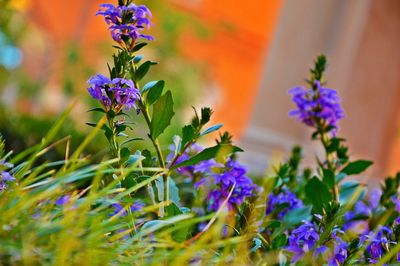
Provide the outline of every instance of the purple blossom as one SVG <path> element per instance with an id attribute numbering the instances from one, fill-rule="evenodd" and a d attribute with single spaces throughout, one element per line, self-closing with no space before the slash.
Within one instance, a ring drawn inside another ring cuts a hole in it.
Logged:
<path id="1" fill-rule="evenodd" d="M 344 112 L 340 104 L 340 99 L 336 91 L 332 89 L 322 87 L 319 81 L 315 81 L 316 89 L 306 89 L 302 87 L 298 87 L 292 88 L 289 92 L 292 96 L 292 101 L 297 105 L 297 109 L 288 112 L 290 116 L 296 116 L 299 121 L 309 126 L 313 127 L 317 127 L 317 121 L 321 121 L 325 126 L 333 126 L 336 130 L 338 127 L 338 121 L 344 117 Z"/>
<path id="2" fill-rule="evenodd" d="M 392 201 L 394 204 L 394 208 L 396 212 L 400 212 L 400 199 L 396 197 L 394 197 L 393 196 Z"/>
<path id="3" fill-rule="evenodd" d="M 70 195 L 67 195 L 60 197 L 56 200 L 55 204 L 59 206 L 60 206 L 64 205 L 68 203 L 71 197 Z"/>
<path id="4" fill-rule="evenodd" d="M 212 169 L 216 167 L 223 167 L 223 165 L 217 162 L 213 159 L 202 161 L 195 165 L 189 166 L 178 167 L 175 171 L 181 175 L 193 178 L 194 174 L 200 174 L 203 176 L 212 173 Z M 181 154 L 175 162 L 174 165 L 187 161 L 191 157 L 195 155 L 204 150 L 204 147 L 195 143 L 193 143 L 185 152 Z M 169 147 L 170 152 L 167 156 L 167 163 L 171 164 L 173 159 L 175 158 L 175 154 L 176 148 L 174 144 Z M 170 168 L 173 165 L 169 165 Z"/>
<path id="5" fill-rule="evenodd" d="M 376 188 L 377 189 L 373 189 L 369 194 L 369 196 L 368 201 L 370 206 L 373 210 L 378 208 L 380 203 L 380 199 L 382 194 L 382 191 L 380 189 Z"/>
<path id="6" fill-rule="evenodd" d="M 127 211 L 125 207 L 118 203 L 111 204 L 113 211 L 114 212 L 110 213 L 110 216 L 120 215 L 120 216 L 124 217 L 127 215 Z M 136 212 L 144 208 L 145 206 L 145 204 L 140 200 L 138 200 L 129 207 L 131 212 Z"/>
<path id="7" fill-rule="evenodd" d="M 146 6 L 142 5 L 138 6 L 132 3 L 127 6 L 115 6 L 111 4 L 104 4 L 100 5 L 100 10 L 95 14 L 104 16 L 104 18 L 107 24 L 110 25 L 109 29 L 110 29 L 112 37 L 116 42 L 126 41 L 131 39 L 133 44 L 138 39 L 143 38 L 147 40 L 151 40 L 155 39 L 152 36 L 143 34 L 140 32 L 145 28 L 150 28 L 151 23 L 148 17 L 151 17 L 152 15 L 150 11 Z"/>
<path id="8" fill-rule="evenodd" d="M 348 244 L 339 237 L 338 238 L 337 233 L 338 231 L 334 231 L 332 235 L 334 247 L 333 253 L 328 259 L 328 265 L 331 266 L 338 266 L 343 264 L 347 258 L 348 254 Z"/>
<path id="9" fill-rule="evenodd" d="M 4 161 L 5 160 L 0 160 L 0 192 L 6 190 L 8 187 L 8 183 L 10 182 L 14 182 L 16 179 L 7 171 L 5 169 L 10 168 L 14 166 L 13 165 Z M 3 169 L 5 170 L 1 170 L 2 169 Z"/>
<path id="10" fill-rule="evenodd" d="M 100 74 L 97 74 L 88 80 L 87 84 L 91 85 L 88 89 L 88 91 L 93 98 L 100 101 L 107 112 L 111 109 L 118 112 L 122 109 L 128 110 L 132 108 L 137 109 L 136 105 L 136 101 L 140 98 L 140 91 L 135 87 L 134 83 L 130 80 L 122 78 L 115 78 L 112 80 Z"/>
<path id="11" fill-rule="evenodd" d="M 278 209 L 279 210 L 278 217 L 280 219 L 290 210 L 297 208 L 303 207 L 303 202 L 299 199 L 297 198 L 295 194 L 291 192 L 287 187 L 283 188 L 281 192 L 277 194 L 271 193 L 268 195 L 267 200 L 267 204 L 266 213 L 267 215 L 272 213 L 276 210 Z"/>
<path id="12" fill-rule="evenodd" d="M 302 259 L 305 254 L 313 250 L 313 255 L 315 258 L 322 255 L 327 261 L 329 266 L 338 266 L 343 264 L 347 258 L 348 254 L 348 244 L 339 237 L 338 234 L 343 234 L 344 232 L 337 229 L 333 229 L 330 238 L 329 242 L 325 242 L 325 245 L 316 246 L 316 245 L 320 239 L 320 236 L 316 228 L 317 228 L 315 224 L 304 220 L 302 225 L 292 231 L 289 237 L 289 246 L 285 249 L 293 254 L 292 263 L 295 263 L 301 259 Z M 327 246 L 330 242 L 332 245 L 332 250 Z"/>
<path id="13" fill-rule="evenodd" d="M 368 223 L 360 218 L 371 217 L 373 213 L 379 206 L 379 202 L 382 192 L 378 189 L 376 189 L 371 191 L 367 200 L 368 201 L 357 201 L 354 205 L 353 210 L 345 213 L 344 218 L 346 223 L 342 226 L 344 230 L 352 229 L 352 230 L 356 229 L 355 231 L 359 231 L 358 229 L 362 229 L 361 233 L 365 233 L 368 229 Z"/>
<path id="14" fill-rule="evenodd" d="M 313 249 L 320 237 L 313 223 L 306 221 L 304 221 L 302 225 L 292 231 L 288 239 L 289 241 L 289 246 L 285 249 L 293 254 L 291 261 L 294 263 L 301 259 L 304 255 L 306 253 Z M 324 246 L 318 249 L 316 255 L 323 252 L 327 249 Z"/>
<path id="15" fill-rule="evenodd" d="M 384 255 L 385 251 L 389 251 L 391 243 L 392 244 L 396 244 L 396 242 L 390 240 L 393 236 L 393 232 L 389 227 L 385 226 L 381 226 L 377 233 L 373 232 L 365 236 L 367 240 L 368 245 L 366 248 L 367 261 L 370 263 L 377 263 L 380 258 Z"/>
<path id="16" fill-rule="evenodd" d="M 207 210 L 210 211 L 214 210 L 215 211 L 219 209 L 224 200 L 228 197 L 231 190 L 233 189 L 232 193 L 227 203 L 228 209 L 232 209 L 234 204 L 239 206 L 247 197 L 254 196 L 256 191 L 257 187 L 247 175 L 246 177 L 246 169 L 236 161 L 229 158 L 224 169 L 221 173 L 211 175 L 202 179 L 194 185 L 196 188 L 207 185 L 213 186 L 211 188 L 208 193 L 207 200 Z M 211 185 L 214 180 L 214 186 Z"/>
<path id="17" fill-rule="evenodd" d="M 109 88 L 111 89 L 109 90 L 114 92 L 114 98 L 117 105 L 122 106 L 127 110 L 131 109 L 132 108 L 137 109 L 136 104 L 135 106 L 136 101 L 140 98 L 140 93 L 131 80 L 120 78 L 116 78 L 112 80 L 113 87 Z"/>

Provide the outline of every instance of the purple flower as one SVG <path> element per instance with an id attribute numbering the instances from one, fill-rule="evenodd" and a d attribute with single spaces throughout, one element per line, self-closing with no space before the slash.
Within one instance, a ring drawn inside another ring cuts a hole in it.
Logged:
<path id="1" fill-rule="evenodd" d="M 337 129 L 338 127 L 338 121 L 344 117 L 344 112 L 340 104 L 340 99 L 336 91 L 332 89 L 322 87 L 319 81 L 315 81 L 316 90 L 310 89 L 306 89 L 302 87 L 296 87 L 288 91 L 292 96 L 292 101 L 297 105 L 297 109 L 290 111 L 289 116 L 296 116 L 299 121 L 311 127 L 316 127 L 317 121 L 321 121 L 326 126 L 331 126 Z"/>
<path id="2" fill-rule="evenodd" d="M 344 230 L 361 228 L 365 228 L 361 233 L 365 233 L 368 229 L 368 224 L 365 220 L 361 220 L 361 218 L 366 217 L 371 217 L 373 213 L 379 206 L 379 202 L 381 195 L 381 191 L 378 189 L 376 189 L 371 191 L 367 200 L 368 201 L 358 201 L 355 203 L 353 211 L 349 211 L 345 213 L 344 218 L 346 223 L 342 226 Z"/>
<path id="3" fill-rule="evenodd" d="M 1 162 L 0 160 L 0 192 L 5 190 L 8 188 L 8 184 L 9 182 L 13 182 L 16 180 L 9 172 L 5 170 L 1 170 L 1 169 L 5 169 L 13 167 L 13 165 L 2 160 Z"/>
<path id="4" fill-rule="evenodd" d="M 381 195 L 382 195 L 382 191 L 381 190 L 376 188 L 377 189 L 373 189 L 369 194 L 368 202 L 372 209 L 377 209 L 379 207 Z"/>
<path id="5" fill-rule="evenodd" d="M 65 195 L 67 196 L 63 196 L 57 199 L 55 203 L 56 205 L 60 206 L 64 205 L 68 203 L 71 197 L 70 195 Z"/>
<path id="6" fill-rule="evenodd" d="M 325 244 L 320 246 L 316 246 L 316 245 L 320 239 L 320 236 L 316 229 L 316 225 L 308 221 L 304 221 L 302 225 L 292 231 L 289 237 L 289 246 L 285 249 L 294 254 L 290 262 L 295 263 L 301 259 L 307 252 L 313 251 L 313 257 L 317 257 L 322 255 L 327 261 L 329 266 L 338 266 L 343 264 L 347 258 L 348 254 L 348 244 L 341 239 L 337 234 L 343 234 L 344 232 L 337 229 L 333 229 L 330 238 L 329 242 L 324 242 Z M 328 248 L 331 246 L 332 243 L 332 249 Z"/>
<path id="7" fill-rule="evenodd" d="M 143 5 L 137 6 L 132 3 L 127 6 L 115 6 L 111 4 L 104 4 L 100 5 L 100 10 L 95 14 L 104 16 L 106 23 L 110 25 L 109 29 L 110 29 L 112 37 L 116 42 L 127 41 L 130 39 L 134 44 L 137 39 L 142 38 L 149 40 L 155 39 L 151 36 L 140 33 L 145 28 L 150 28 L 151 23 L 148 17 L 151 17 L 152 15 L 150 11 L 147 7 Z"/>
<path id="8" fill-rule="evenodd" d="M 140 98 L 140 93 L 138 89 L 136 88 L 131 80 L 120 78 L 116 78 L 111 81 L 114 86 L 110 88 L 110 91 L 114 92 L 113 96 L 115 101 L 117 105 L 122 106 L 127 110 L 131 109 L 132 108 L 137 109 L 136 104 L 135 106 L 136 101 Z"/>
<path id="9" fill-rule="evenodd" d="M 390 228 L 382 225 L 377 233 L 373 233 L 373 232 L 365 236 L 369 244 L 366 248 L 367 261 L 370 263 L 377 263 L 378 260 L 382 257 L 384 253 L 390 249 L 390 245 L 392 244 L 396 244 L 396 242 L 390 240 L 393 236 L 393 232 Z"/>
<path id="10" fill-rule="evenodd" d="M 347 258 L 348 254 L 348 244 L 341 239 L 341 238 L 336 235 L 338 231 L 334 231 L 332 235 L 334 246 L 333 254 L 328 258 L 328 265 L 331 266 L 338 266 L 343 264 Z"/>
<path id="11" fill-rule="evenodd" d="M 204 176 L 207 174 L 211 173 L 213 168 L 218 167 L 223 167 L 223 165 L 217 162 L 213 159 L 202 161 L 195 165 L 191 166 L 185 166 L 177 168 L 175 171 L 181 175 L 193 178 L 194 174 L 200 174 Z M 181 154 L 175 162 L 174 165 L 178 164 L 182 162 L 186 161 L 203 150 L 205 148 L 195 143 L 193 143 L 185 152 Z M 175 157 L 175 152 L 176 148 L 174 144 L 169 147 L 170 152 L 167 157 L 167 161 L 170 165 Z M 172 168 L 172 165 L 168 166 Z"/>
<path id="12" fill-rule="evenodd" d="M 123 217 L 127 215 L 127 212 L 125 207 L 118 203 L 111 204 L 113 211 L 110 215 L 111 216 L 119 215 Z M 136 212 L 144 208 L 145 206 L 145 205 L 140 199 L 130 206 L 130 211 L 132 212 Z"/>
<path id="13" fill-rule="evenodd" d="M 111 106 L 111 100 L 110 100 L 108 95 L 107 94 L 111 80 L 108 78 L 100 74 L 96 74 L 96 75 L 90 78 L 86 83 L 92 86 L 87 89 L 87 90 L 94 99 L 101 101 L 104 107 L 108 110 Z"/>
<path id="14" fill-rule="evenodd" d="M 314 246 L 320 237 L 313 223 L 306 221 L 304 221 L 302 225 L 292 231 L 288 239 L 289 241 L 289 246 L 285 249 L 293 254 L 291 261 L 294 263 L 301 259 L 305 253 L 309 252 Z M 318 249 L 317 254 L 322 253 L 326 250 L 323 246 L 322 249 Z"/>
<path id="15" fill-rule="evenodd" d="M 221 173 L 217 174 L 213 174 L 200 180 L 195 186 L 197 188 L 206 184 L 212 185 L 212 179 L 214 182 L 214 186 L 210 190 L 207 197 L 207 210 L 210 211 L 214 210 L 215 211 L 219 209 L 223 201 L 228 197 L 231 190 L 233 189 L 232 193 L 227 203 L 228 209 L 232 209 L 234 204 L 238 206 L 242 204 L 242 203 L 247 197 L 254 196 L 256 191 L 257 187 L 247 175 L 246 177 L 246 169 L 240 164 L 236 160 L 228 159 L 225 167 Z"/>
<path id="16" fill-rule="evenodd" d="M 136 109 L 136 102 L 140 97 L 140 91 L 135 87 L 134 83 L 130 80 L 122 78 L 115 78 L 112 80 L 100 74 L 97 74 L 88 80 L 87 84 L 91 85 L 88 89 L 88 91 L 93 98 L 100 101 L 107 112 L 111 109 L 118 112 L 122 109 L 128 110 L 132 108 Z"/>
<path id="17" fill-rule="evenodd" d="M 400 199 L 396 197 L 394 197 L 393 196 L 392 201 L 394 204 L 394 208 L 396 212 L 400 212 Z"/>
<path id="18" fill-rule="evenodd" d="M 280 219 L 290 210 L 301 207 L 303 207 L 303 202 L 299 199 L 297 198 L 295 194 L 291 192 L 287 187 L 283 188 L 281 192 L 277 194 L 271 193 L 268 195 L 267 200 L 267 204 L 266 213 L 267 215 L 272 213 L 276 210 L 278 209 L 279 210 L 278 217 Z"/>

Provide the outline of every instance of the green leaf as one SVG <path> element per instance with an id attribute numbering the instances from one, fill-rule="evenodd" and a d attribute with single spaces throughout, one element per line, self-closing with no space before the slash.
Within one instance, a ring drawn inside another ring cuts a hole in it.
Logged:
<path id="1" fill-rule="evenodd" d="M 174 203 L 170 203 L 169 205 L 165 207 L 166 214 L 166 218 L 172 217 L 175 216 L 182 214 L 182 212 L 178 206 Z"/>
<path id="2" fill-rule="evenodd" d="M 192 119 L 191 124 L 193 128 L 197 129 L 199 127 L 200 123 L 200 119 L 196 110 L 194 107 L 192 107 L 194 111 L 195 115 Z"/>
<path id="3" fill-rule="evenodd" d="M 181 243 L 187 239 L 188 231 L 189 231 L 189 227 L 185 226 L 185 227 L 177 229 L 172 232 L 172 238 L 176 241 Z M 165 207 L 166 213 L 166 218 L 168 218 L 183 214 L 183 213 L 179 207 L 176 204 L 172 203 Z"/>
<path id="4" fill-rule="evenodd" d="M 130 155 L 130 151 L 127 147 L 123 147 L 125 148 L 122 148 L 120 152 L 121 162 L 124 162 L 128 160 Z"/>
<path id="5" fill-rule="evenodd" d="M 322 169 L 323 175 L 323 183 L 324 183 L 330 188 L 332 188 L 335 184 L 335 173 L 332 171 L 328 169 L 324 169 L 324 168 Z"/>
<path id="6" fill-rule="evenodd" d="M 139 150 L 135 152 L 135 154 L 130 155 L 127 161 L 126 162 L 127 166 L 131 166 L 138 165 L 141 160 L 142 162 L 145 158 L 146 157 L 142 156 L 141 152 Z"/>
<path id="7" fill-rule="evenodd" d="M 88 112 L 97 112 L 106 113 L 106 112 L 103 108 L 97 107 L 99 108 L 93 108 L 87 111 Z"/>
<path id="8" fill-rule="evenodd" d="M 112 131 L 107 125 L 103 124 L 101 128 L 101 130 L 103 130 L 108 140 L 109 139 L 113 137 L 113 133 Z M 97 127 L 97 124 L 95 123 L 91 123 L 87 122 L 86 124 L 92 127 Z"/>
<path id="9" fill-rule="evenodd" d="M 207 134 L 211 133 L 220 129 L 223 125 L 224 124 L 218 124 L 213 126 L 212 126 L 204 131 L 200 133 L 200 136 L 203 136 Z"/>
<path id="10" fill-rule="evenodd" d="M 338 138 L 332 138 L 329 145 L 328 145 L 327 149 L 326 149 L 328 153 L 332 153 L 337 150 L 340 146 L 340 143 L 342 140 Z"/>
<path id="11" fill-rule="evenodd" d="M 143 77 L 147 74 L 149 70 L 152 65 L 156 64 L 155 62 L 147 61 L 140 65 L 139 67 L 135 72 L 135 81 L 139 81 L 143 79 Z"/>
<path id="12" fill-rule="evenodd" d="M 347 164 L 347 165 L 341 172 L 346 174 L 349 175 L 353 175 L 358 174 L 364 172 L 367 168 L 373 164 L 373 162 L 371 161 L 363 160 L 359 160 L 357 161 L 351 162 Z"/>
<path id="13" fill-rule="evenodd" d="M 293 209 L 287 212 L 283 218 L 283 220 L 286 224 L 290 225 L 294 225 L 299 223 L 303 221 L 304 220 L 310 220 L 311 218 L 311 208 L 309 207 L 303 207 L 299 208 Z"/>
<path id="14" fill-rule="evenodd" d="M 131 173 L 127 175 L 121 182 L 122 187 L 129 189 L 137 185 L 139 183 L 136 180 L 137 177 L 136 174 Z"/>
<path id="15" fill-rule="evenodd" d="M 159 99 L 163 91 L 163 90 L 165 83 L 163 80 L 158 80 L 154 85 L 149 88 L 148 87 L 148 91 L 146 99 L 146 103 L 149 105 L 151 105 Z"/>
<path id="16" fill-rule="evenodd" d="M 336 183 L 340 183 L 346 176 L 346 174 L 344 173 L 340 173 L 336 175 L 335 179 Z"/>
<path id="17" fill-rule="evenodd" d="M 164 199 L 164 185 L 163 178 L 164 177 L 160 176 L 155 180 L 155 183 L 157 191 L 158 200 L 161 201 L 165 200 Z"/>
<path id="18" fill-rule="evenodd" d="M 169 196 L 169 200 L 176 204 L 179 204 L 179 190 L 174 180 L 170 177 L 168 177 Z M 155 182 L 157 190 L 157 194 L 159 201 L 160 201 L 164 200 L 164 181 L 161 175 L 159 178 L 157 178 Z"/>
<path id="19" fill-rule="evenodd" d="M 141 236 L 145 236 L 157 231 L 161 229 L 165 229 L 170 227 L 174 225 L 170 221 L 160 220 L 151 220 L 151 221 L 144 223 L 142 227 L 140 228 L 140 232 Z"/>
<path id="20" fill-rule="evenodd" d="M 204 125 L 210 121 L 212 113 L 213 113 L 212 109 L 208 107 L 203 107 L 201 110 L 201 119 L 200 124 L 203 125 Z"/>
<path id="21" fill-rule="evenodd" d="M 121 143 L 121 147 L 122 146 L 134 141 L 141 141 L 144 139 L 142 138 L 128 138 L 128 139 Z"/>
<path id="22" fill-rule="evenodd" d="M 154 139 L 164 132 L 164 130 L 168 127 L 173 116 L 174 116 L 172 95 L 170 91 L 168 91 L 157 100 L 153 106 L 153 111 L 152 115 L 150 128 L 151 136 Z"/>
<path id="23" fill-rule="evenodd" d="M 176 204 L 179 204 L 180 199 L 179 194 L 179 190 L 174 181 L 171 177 L 168 177 L 169 195 L 169 200 Z M 158 198 L 160 201 L 164 200 L 164 182 L 162 176 L 161 176 L 155 180 L 156 187 L 157 191 Z"/>
<path id="24" fill-rule="evenodd" d="M 190 166 L 199 163 L 199 162 L 207 160 L 221 156 L 225 156 L 232 153 L 238 152 L 242 152 L 243 150 L 238 147 L 228 144 L 220 144 L 215 146 L 207 148 L 202 151 L 189 159 L 185 161 L 175 165 L 171 167 L 171 170 L 184 166 Z"/>
<path id="25" fill-rule="evenodd" d="M 180 200 L 179 194 L 179 190 L 174 180 L 170 177 L 168 177 L 169 191 L 169 200 L 178 205 Z"/>
<path id="26" fill-rule="evenodd" d="M 139 43 L 135 45 L 132 51 L 132 52 L 136 52 L 143 48 L 143 47 L 147 45 L 147 43 L 142 42 L 144 43 Z"/>
<path id="27" fill-rule="evenodd" d="M 364 197 L 366 190 L 365 185 L 361 185 L 358 181 L 350 181 L 343 183 L 339 190 L 339 200 L 341 204 L 345 204 L 351 202 L 351 201 L 355 202 Z M 357 196 L 356 192 L 357 193 L 359 194 Z"/>
<path id="28" fill-rule="evenodd" d="M 325 184 L 316 177 L 315 176 L 309 180 L 305 186 L 305 193 L 307 198 L 312 204 L 314 208 L 314 209 L 317 213 L 321 213 L 323 208 L 332 200 L 332 196 L 327 185 Z"/>
<path id="29" fill-rule="evenodd" d="M 182 128 L 182 135 L 181 148 L 181 152 L 187 143 L 193 140 L 197 137 L 195 131 L 195 130 L 191 125 L 187 125 Z"/>
<path id="30" fill-rule="evenodd" d="M 151 81 L 147 83 L 143 86 L 142 91 L 142 93 L 145 93 L 146 92 L 151 88 L 156 85 L 159 81 Z"/>
<path id="31" fill-rule="evenodd" d="M 284 234 L 279 234 L 272 242 L 272 246 L 274 249 L 278 249 L 287 245 L 287 240 L 288 240 L 286 235 Z"/>
<path id="32" fill-rule="evenodd" d="M 280 227 L 281 226 L 281 222 L 277 220 L 270 220 L 266 223 L 265 227 L 268 228 L 275 229 Z"/>
<path id="33" fill-rule="evenodd" d="M 143 56 L 142 55 L 139 55 L 135 56 L 133 60 L 134 64 L 138 64 L 143 58 Z"/>

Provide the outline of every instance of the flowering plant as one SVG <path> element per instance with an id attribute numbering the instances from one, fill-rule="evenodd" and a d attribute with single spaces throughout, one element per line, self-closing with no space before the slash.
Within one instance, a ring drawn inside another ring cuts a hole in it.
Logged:
<path id="1" fill-rule="evenodd" d="M 0 260 L 6 264 L 20 264 L 26 262 L 80 265 L 88 260 L 92 264 L 158 264 L 184 265 L 188 264 L 279 265 L 335 265 L 394 264 L 400 260 L 400 198 L 398 193 L 400 174 L 386 179 L 379 190 L 367 191 L 366 184 L 352 180 L 347 180 L 349 176 L 362 174 L 373 162 L 365 160 L 350 160 L 344 138 L 339 137 L 339 121 L 345 117 L 337 91 L 325 87 L 326 57 L 321 55 L 315 61 L 308 83 L 310 88 L 297 87 L 288 91 L 296 108 L 288 113 L 300 122 L 313 129 L 312 139 L 321 143 L 325 153 L 313 167 L 302 167 L 302 149 L 295 146 L 290 157 L 275 169 L 275 175 L 262 178 L 250 178 L 245 167 L 238 160 L 237 155 L 243 150 L 233 144 L 231 135 L 227 132 L 220 133 L 213 147 L 199 145 L 199 140 L 208 134 L 221 130 L 222 124 L 209 125 L 213 111 L 208 106 L 195 111 L 192 120 L 182 127 L 180 135 L 173 138 L 172 143 L 160 143 L 160 137 L 171 124 L 174 114 L 172 92 L 164 89 L 165 83 L 162 79 L 140 84 L 156 62 L 146 61 L 139 53 L 153 37 L 142 32 L 151 26 L 151 13 L 148 7 L 135 5 L 131 0 L 119 0 L 117 5 L 107 4 L 101 5 L 98 15 L 103 16 L 116 43 L 113 64 L 108 65 L 109 75 L 96 74 L 88 80 L 88 92 L 100 105 L 90 110 L 103 116 L 97 123 L 87 123 L 95 129 L 70 157 L 68 147 L 64 161 L 37 164 L 36 160 L 54 146 L 66 142 L 68 137 L 52 143 L 69 111 L 62 115 L 40 144 L 18 155 L 5 154 L 2 143 L 0 148 Z M 96 164 L 80 153 L 99 131 L 103 132 L 110 145 L 111 159 Z M 136 119 L 144 119 L 148 136 L 133 135 Z M 147 141 L 146 149 L 134 143 Z"/>

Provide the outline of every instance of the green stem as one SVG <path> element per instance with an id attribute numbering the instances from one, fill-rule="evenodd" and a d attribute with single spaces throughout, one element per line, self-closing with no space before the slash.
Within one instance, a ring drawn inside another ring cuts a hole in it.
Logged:
<path id="1" fill-rule="evenodd" d="M 110 140 L 110 144 L 112 149 L 112 152 L 115 157 L 119 158 L 119 150 L 118 146 L 119 146 L 117 141 L 116 130 L 114 123 L 114 119 L 112 118 L 108 118 L 108 121 L 109 127 L 112 131 L 113 136 L 112 137 Z"/>
<path id="2" fill-rule="evenodd" d="M 335 175 L 336 173 L 336 166 L 335 168 L 334 163 L 332 160 L 334 159 L 330 153 L 328 151 L 329 142 L 329 138 L 328 136 L 323 129 L 324 129 L 323 125 L 320 124 L 322 123 L 317 123 L 319 134 L 320 132 L 321 141 L 323 145 L 325 151 L 326 161 L 328 165 L 328 169 L 332 171 Z M 332 188 L 332 192 L 335 202 L 338 202 L 338 187 L 335 179 L 335 182 Z"/>
<path id="3" fill-rule="evenodd" d="M 158 139 L 152 137 L 151 126 L 151 119 L 143 99 L 139 99 L 139 107 L 145 119 L 147 125 L 150 131 L 148 135 L 152 143 L 157 154 L 157 157 L 161 168 L 165 169 L 165 162 L 162 153 L 160 145 Z M 169 199 L 169 189 L 168 174 L 164 172 L 163 176 L 164 190 L 164 197 L 167 202 Z"/>
<path id="4" fill-rule="evenodd" d="M 173 159 L 170 165 L 170 167 L 172 167 L 182 155 L 196 140 L 191 140 L 193 141 L 189 141 L 179 153 L 178 151 L 178 153 Z"/>
<path id="5" fill-rule="evenodd" d="M 138 104 L 139 108 L 143 115 L 145 119 L 147 125 L 150 131 L 148 135 L 152 143 L 157 154 L 158 159 L 160 167 L 164 169 L 165 169 L 165 163 L 164 159 L 159 142 L 157 138 L 153 138 L 152 134 L 151 125 L 151 120 L 146 104 L 143 99 L 143 98 L 140 97 Z M 164 173 L 163 175 L 164 191 L 164 200 L 167 201 L 169 200 L 169 190 L 168 173 Z M 134 65 L 131 60 L 130 64 L 130 68 L 134 71 L 136 71 L 136 69 Z M 139 88 L 140 90 L 139 85 L 135 80 L 134 82 L 135 86 L 138 90 Z M 133 57 L 133 53 L 130 48 L 128 51 L 129 55 Z M 161 216 L 163 215 L 163 208 L 160 212 Z"/>

